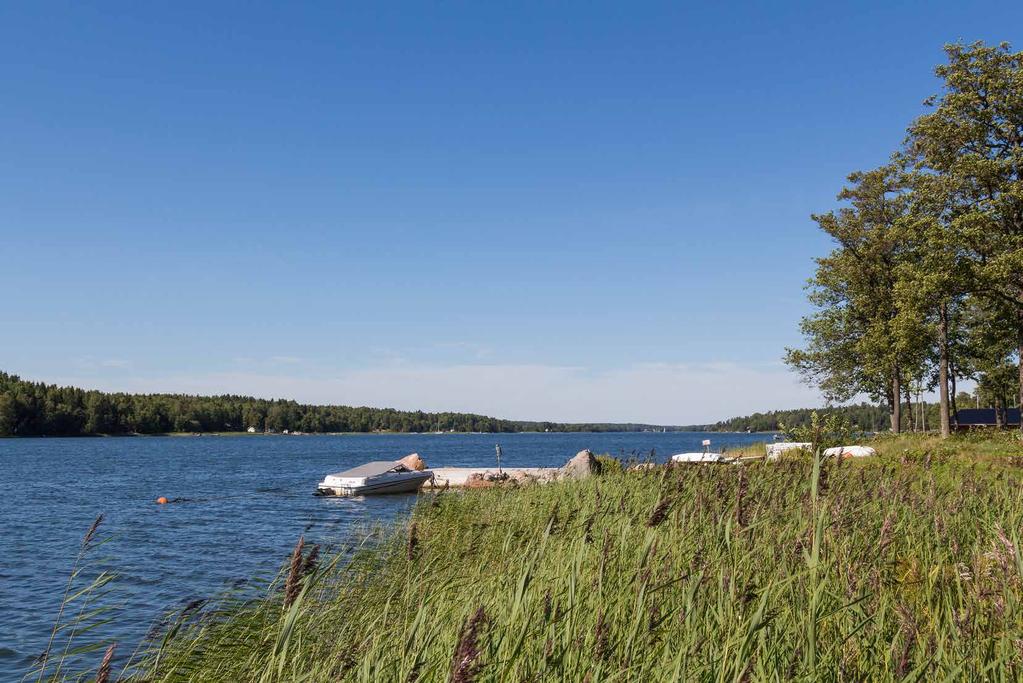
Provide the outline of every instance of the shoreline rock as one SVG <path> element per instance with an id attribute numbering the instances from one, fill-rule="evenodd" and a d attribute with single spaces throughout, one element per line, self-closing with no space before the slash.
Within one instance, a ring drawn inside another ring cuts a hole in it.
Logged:
<path id="1" fill-rule="evenodd" d="M 601 467 L 599 462 L 593 453 L 588 449 L 584 449 L 578 453 L 572 458 L 559 470 L 562 477 L 574 479 L 583 479 L 595 474 L 599 474 Z"/>
<path id="2" fill-rule="evenodd" d="M 398 460 L 398 462 L 415 471 L 422 471 L 427 469 L 427 464 L 418 453 L 412 453 Z"/>

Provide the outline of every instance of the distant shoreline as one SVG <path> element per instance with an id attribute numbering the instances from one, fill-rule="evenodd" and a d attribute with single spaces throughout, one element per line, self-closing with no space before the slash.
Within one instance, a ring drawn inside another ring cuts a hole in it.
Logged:
<path id="1" fill-rule="evenodd" d="M 487 435 L 498 436 L 516 434 L 760 434 L 767 435 L 777 433 L 777 430 L 757 431 L 752 432 L 742 431 L 703 430 L 681 429 L 663 431 L 623 430 L 605 429 L 601 430 L 565 430 L 493 432 L 459 431 L 431 432 L 399 431 L 360 431 L 326 432 L 275 433 L 236 431 L 200 432 L 128 433 L 109 433 L 34 435 L 8 435 L 0 436 L 0 440 L 9 439 L 95 439 L 112 438 L 116 439 L 133 438 L 181 438 L 214 437 L 292 437 L 373 435 L 384 436 L 407 435 L 432 436 L 457 435 Z"/>

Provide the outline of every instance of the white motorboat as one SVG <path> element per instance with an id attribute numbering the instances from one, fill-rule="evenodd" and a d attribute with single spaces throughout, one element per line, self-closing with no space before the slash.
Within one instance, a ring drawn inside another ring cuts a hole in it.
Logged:
<path id="1" fill-rule="evenodd" d="M 373 461 L 343 472 L 328 475 L 317 486 L 317 495 L 344 496 L 371 495 L 416 492 L 422 484 L 433 477 L 431 470 L 414 470 L 399 461 Z"/>

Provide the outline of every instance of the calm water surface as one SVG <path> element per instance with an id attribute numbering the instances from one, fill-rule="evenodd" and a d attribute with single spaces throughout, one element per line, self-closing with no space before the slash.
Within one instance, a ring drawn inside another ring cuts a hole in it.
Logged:
<path id="1" fill-rule="evenodd" d="M 111 538 L 99 551 L 90 571 L 108 568 L 119 574 L 104 601 L 115 607 L 114 620 L 95 638 L 117 640 L 122 653 L 130 652 L 159 618 L 197 598 L 207 598 L 243 585 L 254 576 L 275 574 L 302 533 L 309 542 L 338 546 L 355 530 L 377 521 L 391 521 L 408 511 L 416 497 L 400 496 L 345 499 L 312 497 L 311 493 L 322 476 L 374 459 L 393 459 L 415 451 L 431 466 L 493 466 L 495 444 L 501 443 L 505 466 L 559 466 L 583 447 L 617 455 L 656 450 L 659 461 L 676 452 L 700 449 L 701 439 L 712 438 L 715 448 L 766 440 L 764 435 L 678 433 L 579 433 L 575 434 L 381 435 L 36 439 L 0 439 L 0 680 L 17 679 L 44 649 L 80 539 L 98 514 L 107 515 L 100 534 Z M 154 505 L 158 496 L 188 499 L 171 505 Z"/>

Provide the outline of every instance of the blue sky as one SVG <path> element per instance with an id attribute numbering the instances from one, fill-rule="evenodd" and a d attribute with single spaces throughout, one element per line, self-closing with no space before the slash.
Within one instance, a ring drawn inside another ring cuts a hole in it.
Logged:
<path id="1" fill-rule="evenodd" d="M 183 3 L 35 3 L 0 5 L 0 290 L 6 294 L 0 326 L 0 367 L 29 378 L 117 390 L 251 393 L 310 401 L 476 411 L 516 418 L 691 423 L 767 408 L 814 404 L 819 400 L 779 364 L 784 347 L 799 344 L 797 320 L 808 311 L 801 287 L 827 245 L 808 216 L 830 208 L 847 172 L 883 163 L 937 85 L 932 73 L 946 41 L 1010 41 L 1022 48 L 1023 5 L 1017 2 L 735 3 Z"/>

